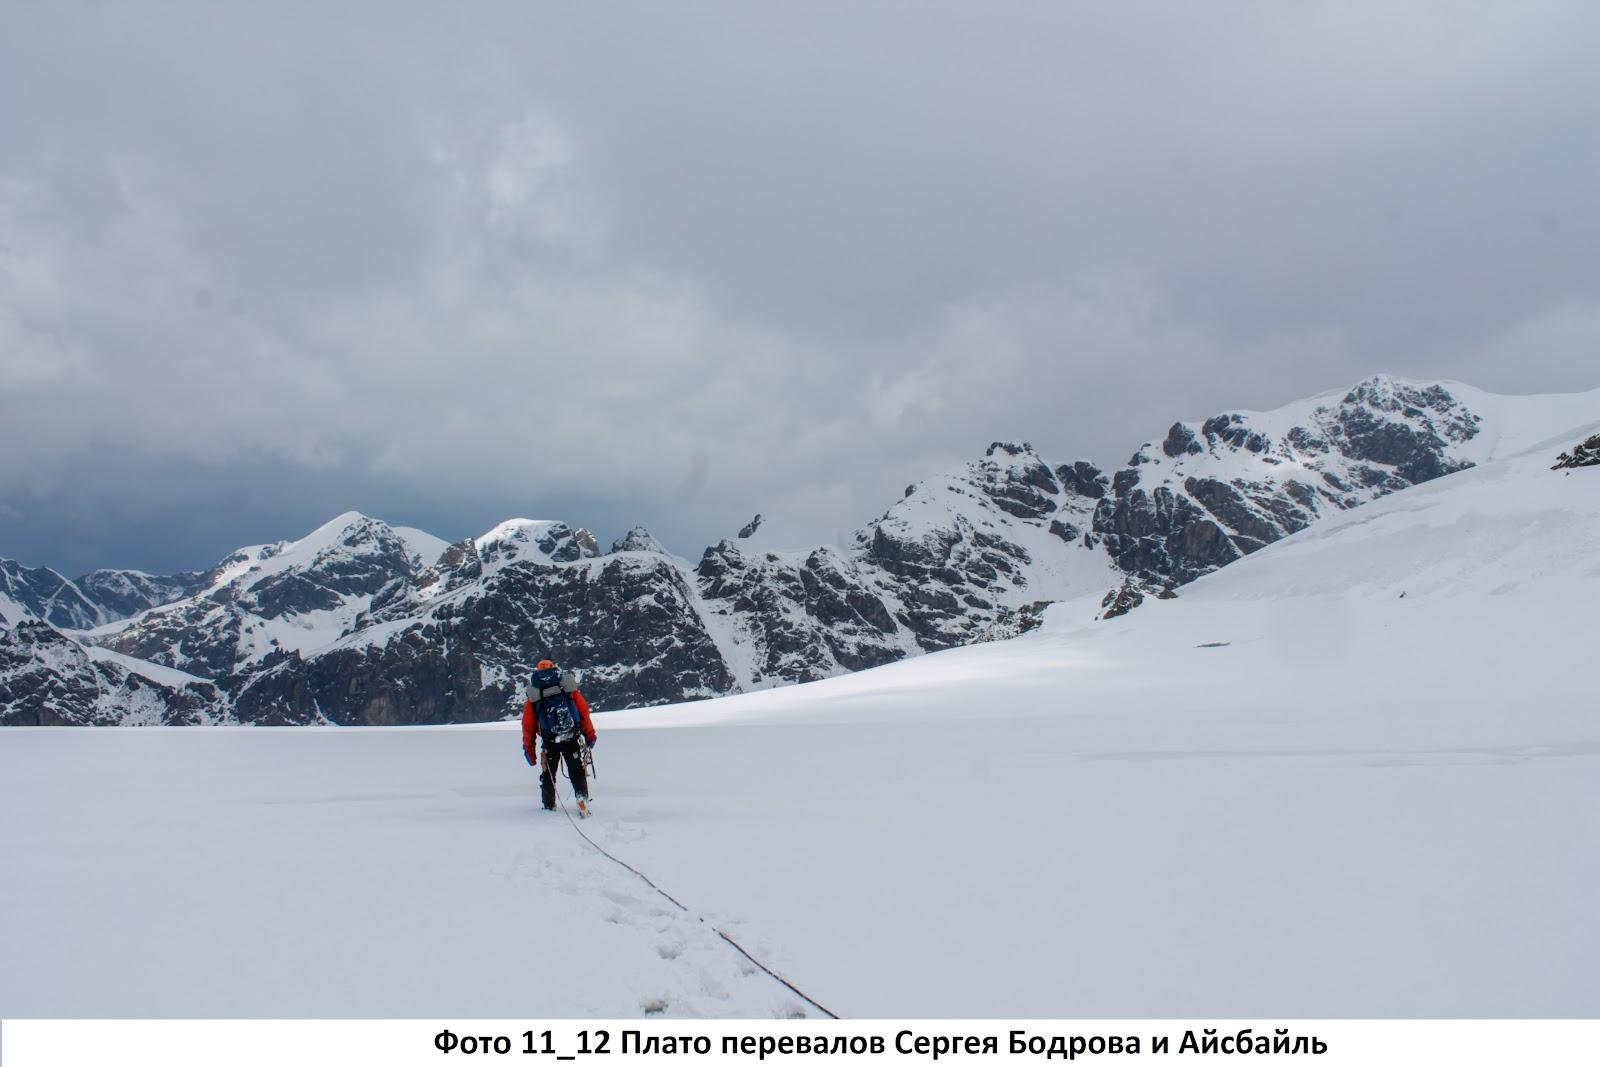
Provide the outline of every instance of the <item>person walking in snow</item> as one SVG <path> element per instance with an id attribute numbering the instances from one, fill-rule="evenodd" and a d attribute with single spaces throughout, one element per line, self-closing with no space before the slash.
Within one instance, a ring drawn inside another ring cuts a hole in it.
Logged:
<path id="1" fill-rule="evenodd" d="M 560 761 L 564 759 L 580 815 L 590 814 L 590 802 L 585 764 L 586 749 L 596 746 L 597 737 L 587 702 L 578 687 L 574 672 L 561 672 L 552 660 L 540 660 L 532 674 L 522 717 L 523 751 L 528 764 L 540 767 L 540 789 L 544 810 L 556 809 L 555 779 Z M 537 743 L 542 738 L 543 756 L 538 755 Z"/>

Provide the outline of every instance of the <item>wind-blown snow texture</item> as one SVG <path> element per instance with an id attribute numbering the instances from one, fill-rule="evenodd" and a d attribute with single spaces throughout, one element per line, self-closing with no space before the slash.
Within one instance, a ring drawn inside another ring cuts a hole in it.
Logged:
<path id="1" fill-rule="evenodd" d="M 1096 623 L 1096 595 L 1054 606 L 1038 631 L 812 684 L 601 717 L 595 839 L 742 942 L 823 1004 L 845 1016 L 1024 1017 L 1590 1016 L 1594 1008 L 1600 747 L 1592 673 L 1593 606 L 1600 598 L 1600 469 L 1549 470 L 1553 452 L 1600 429 L 1592 423 L 1547 441 L 1519 438 L 1524 456 L 1489 462 L 1323 521 L 1121 618 Z M 0 911 L 0 1015 L 479 1016 L 784 1015 L 804 1006 L 624 871 L 587 848 L 561 816 L 542 814 L 512 725 L 436 729 L 17 731 L 0 748 L 0 845 L 15 906 Z"/>
<path id="2" fill-rule="evenodd" d="M 516 710 L 520 681 L 545 656 L 585 668 L 585 690 L 602 709 L 661 704 L 824 678 L 1025 630 L 1039 605 L 1129 586 L 1130 595 L 1178 587 L 1324 518 L 1411 485 L 1466 468 L 1595 415 L 1600 395 L 1501 398 L 1457 383 L 1415 383 L 1379 376 L 1352 388 L 1265 413 L 1236 412 L 1176 425 L 1111 475 L 1086 462 L 1052 465 L 1025 444 L 995 443 L 983 459 L 916 485 L 845 547 L 790 551 L 770 546 L 759 518 L 691 563 L 670 555 L 640 528 L 603 552 L 587 532 L 560 522 L 517 519 L 457 545 L 349 512 L 298 541 L 243 549 L 205 574 L 158 579 L 104 571 L 71 583 L 50 571 L 0 570 L 1 591 L 18 612 L 89 632 L 64 635 L 206 680 L 219 696 L 212 717 L 251 723 L 403 724 L 492 721 Z M 41 703 L 38 672 L 0 722 L 108 722 L 103 704 Z M 189 707 L 175 705 L 168 722 L 194 721 Z M 170 604 L 149 602 L 184 589 Z"/>

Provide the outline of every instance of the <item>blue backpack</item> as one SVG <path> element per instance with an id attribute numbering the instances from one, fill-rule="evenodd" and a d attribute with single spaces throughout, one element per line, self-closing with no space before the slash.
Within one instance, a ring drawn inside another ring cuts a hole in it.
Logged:
<path id="1" fill-rule="evenodd" d="M 570 693 L 576 688 L 574 679 L 555 668 L 534 671 L 531 677 L 530 697 L 535 703 L 541 733 L 550 739 L 559 742 L 572 737 L 580 728 L 580 713 Z"/>

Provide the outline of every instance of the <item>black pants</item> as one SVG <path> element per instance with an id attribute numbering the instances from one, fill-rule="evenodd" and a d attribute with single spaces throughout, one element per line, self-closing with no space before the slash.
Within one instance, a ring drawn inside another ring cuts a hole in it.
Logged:
<path id="1" fill-rule="evenodd" d="M 547 809 L 556 808 L 556 795 L 554 775 L 559 765 L 558 761 L 564 759 L 576 796 L 582 799 L 588 799 L 587 777 L 581 750 L 582 737 L 576 735 L 563 741 L 552 742 L 545 738 L 542 749 L 541 758 L 540 788 L 543 806 Z"/>

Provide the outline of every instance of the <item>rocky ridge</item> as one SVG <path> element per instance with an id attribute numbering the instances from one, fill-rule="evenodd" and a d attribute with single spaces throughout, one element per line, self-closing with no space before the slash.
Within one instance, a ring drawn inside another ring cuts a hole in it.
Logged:
<path id="1" fill-rule="evenodd" d="M 1235 412 L 1175 425 L 1113 473 L 1084 461 L 1052 465 L 1025 443 L 997 442 L 977 461 L 919 483 L 844 545 L 796 551 L 769 546 L 759 517 L 691 562 L 672 556 L 641 527 L 602 551 L 588 532 L 554 521 L 514 520 L 455 545 L 351 512 L 298 541 L 242 550 L 206 574 L 203 588 L 75 637 L 215 687 L 217 716 L 252 723 L 439 723 L 498 719 L 515 710 L 528 669 L 545 656 L 585 668 L 584 689 L 600 709 L 656 704 L 816 679 L 1027 629 L 1047 602 L 1112 592 L 1109 603 L 1135 604 L 1143 593 L 1163 594 L 1334 512 L 1470 465 L 1486 453 L 1474 390 L 1379 376 L 1349 390 L 1266 413 Z M 194 721 L 181 696 L 167 721 Z M 106 721 L 86 706 L 78 722 Z"/>
<path id="2" fill-rule="evenodd" d="M 1270 413 L 1229 413 L 1196 422 L 1175 422 L 1161 442 L 1145 444 L 1111 480 L 1111 490 L 1096 506 L 1091 531 L 1120 569 L 1151 589 L 1183 584 L 1307 526 L 1328 512 L 1349 509 L 1387 494 L 1473 465 L 1463 449 L 1478 435 L 1482 419 L 1443 385 L 1411 383 L 1380 375 L 1335 398 L 1319 398 Z"/>

